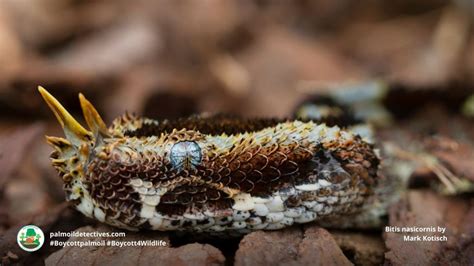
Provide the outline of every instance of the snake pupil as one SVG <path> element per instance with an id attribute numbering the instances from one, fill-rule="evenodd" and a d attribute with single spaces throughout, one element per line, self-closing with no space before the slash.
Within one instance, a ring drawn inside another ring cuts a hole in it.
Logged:
<path id="1" fill-rule="evenodd" d="M 195 169 L 195 167 L 201 163 L 202 158 L 201 149 L 197 143 L 193 141 L 181 141 L 174 144 L 171 149 L 170 154 L 170 160 L 173 168 L 179 171 Z"/>

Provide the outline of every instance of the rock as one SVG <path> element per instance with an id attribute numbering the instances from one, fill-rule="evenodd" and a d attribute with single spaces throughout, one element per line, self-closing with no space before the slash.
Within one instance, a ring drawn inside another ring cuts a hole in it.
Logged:
<path id="1" fill-rule="evenodd" d="M 299 257 L 297 261 L 297 265 L 353 265 L 345 256 L 330 233 L 325 229 L 315 226 L 313 226 L 308 228 L 305 232 L 304 238 L 299 247 Z"/>
<path id="2" fill-rule="evenodd" d="M 155 264 L 159 261 L 163 265 L 223 265 L 225 261 L 223 254 L 216 248 L 208 244 L 204 244 L 192 243 L 194 244 L 189 244 L 176 248 L 168 248 L 163 251 L 165 252 L 157 252 L 148 248 L 148 252 L 144 252 L 141 256 L 139 263 L 141 265 L 148 265 Z"/>
<path id="3" fill-rule="evenodd" d="M 344 255 L 328 231 L 316 226 L 311 226 L 306 229 L 303 235 L 298 228 L 291 228 L 284 230 L 272 232 L 261 231 L 252 233 L 244 237 L 240 244 L 235 256 L 235 265 L 331 265 L 351 265 L 351 263 Z"/>
<path id="4" fill-rule="evenodd" d="M 298 246 L 302 239 L 302 232 L 296 228 L 291 228 L 286 230 L 274 231 L 269 232 L 261 231 L 254 232 L 247 235 L 241 241 L 235 256 L 235 266 L 252 265 L 272 265 L 276 264 L 280 265 L 289 264 L 290 262 L 294 262 L 298 254 Z"/>
<path id="5" fill-rule="evenodd" d="M 418 228 L 425 227 L 442 227 L 446 228 L 446 233 L 432 232 L 404 233 L 396 233 L 388 232 L 384 233 L 385 243 L 389 251 L 385 253 L 385 263 L 392 265 L 430 265 L 434 264 L 441 265 L 472 265 L 474 261 L 474 256 L 472 251 L 474 248 L 474 226 L 472 222 L 474 215 L 474 207 L 472 201 L 463 200 L 461 197 L 452 197 L 442 196 L 427 190 L 425 191 L 410 191 L 401 201 L 390 208 L 389 213 L 389 226 L 400 228 L 407 227 L 414 227 Z M 446 236 L 448 241 L 424 241 L 423 236 L 430 237 L 437 236 L 441 237 Z M 404 236 L 420 236 L 422 241 L 404 241 Z"/>
<path id="6" fill-rule="evenodd" d="M 82 242 L 93 241 L 106 241 L 110 240 L 121 241 L 138 241 L 153 240 L 162 242 L 166 246 L 145 246 L 143 245 L 122 247 L 109 245 L 96 247 L 92 246 L 83 247 L 73 246 L 67 246 L 49 256 L 45 261 L 45 265 L 106 265 L 154 265 L 158 262 L 163 265 L 224 265 L 225 259 L 221 252 L 213 246 L 194 243 L 175 248 L 169 247 L 169 240 L 166 234 L 162 232 L 154 232 L 140 233 L 127 231 L 125 237 L 115 238 L 105 238 L 99 237 L 79 238 L 73 237 L 68 240 L 68 242 L 78 241 Z M 96 228 L 89 226 L 76 229 L 76 232 L 108 232 L 117 231 L 105 226 L 100 226 Z"/>
<path id="7" fill-rule="evenodd" d="M 379 234 L 376 235 L 372 234 L 358 232 L 340 231 L 330 231 L 335 240 L 346 256 L 356 265 L 382 265 L 384 260 L 385 246 L 383 240 Z"/>

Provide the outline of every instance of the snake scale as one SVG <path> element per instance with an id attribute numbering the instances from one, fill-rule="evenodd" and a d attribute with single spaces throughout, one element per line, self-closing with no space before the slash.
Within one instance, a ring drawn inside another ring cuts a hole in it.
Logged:
<path id="1" fill-rule="evenodd" d="M 154 120 L 126 114 L 116 119 L 108 129 L 92 104 L 80 93 L 79 98 L 88 130 L 80 125 L 55 98 L 40 86 L 39 91 L 59 121 L 65 132 L 65 138 L 47 136 L 47 142 L 56 150 L 51 154 L 52 163 L 63 180 L 67 199 L 84 215 L 113 226 L 130 230 L 142 229 L 241 234 L 256 230 L 275 230 L 293 225 L 317 221 L 336 225 L 352 216 L 363 214 L 379 182 L 378 172 L 380 159 L 372 144 L 351 131 L 309 120 L 241 119 L 223 116 L 195 116 L 173 120 Z"/>

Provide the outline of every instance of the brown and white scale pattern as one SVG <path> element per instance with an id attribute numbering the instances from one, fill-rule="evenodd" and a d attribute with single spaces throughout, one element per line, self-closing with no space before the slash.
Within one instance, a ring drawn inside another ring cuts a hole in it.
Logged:
<path id="1" fill-rule="evenodd" d="M 380 162 L 372 146 L 358 136 L 338 128 L 312 122 L 265 120 L 241 120 L 219 116 L 213 117 L 194 117 L 179 119 L 175 121 L 158 121 L 126 115 L 119 117 L 108 130 L 92 105 L 81 95 L 80 99 L 86 121 L 90 130 L 83 129 L 50 94 L 40 87 L 40 92 L 59 120 L 65 131 L 66 138 L 48 137 L 48 141 L 56 150 L 52 155 L 53 164 L 63 178 L 67 199 L 73 202 L 78 210 L 87 216 L 111 225 L 132 230 L 142 229 L 191 231 L 195 232 L 244 233 L 254 230 L 274 230 L 297 224 L 321 220 L 337 222 L 361 211 L 368 198 L 372 195 L 378 180 L 377 171 Z"/>

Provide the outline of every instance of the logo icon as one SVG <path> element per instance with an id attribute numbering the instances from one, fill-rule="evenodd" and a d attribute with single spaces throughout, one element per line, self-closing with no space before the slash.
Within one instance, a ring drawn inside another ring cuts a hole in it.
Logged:
<path id="1" fill-rule="evenodd" d="M 20 247 L 24 250 L 28 252 L 33 252 L 41 248 L 44 243 L 44 234 L 42 230 L 38 227 L 34 225 L 26 225 L 20 229 L 17 235 L 17 242 Z"/>

